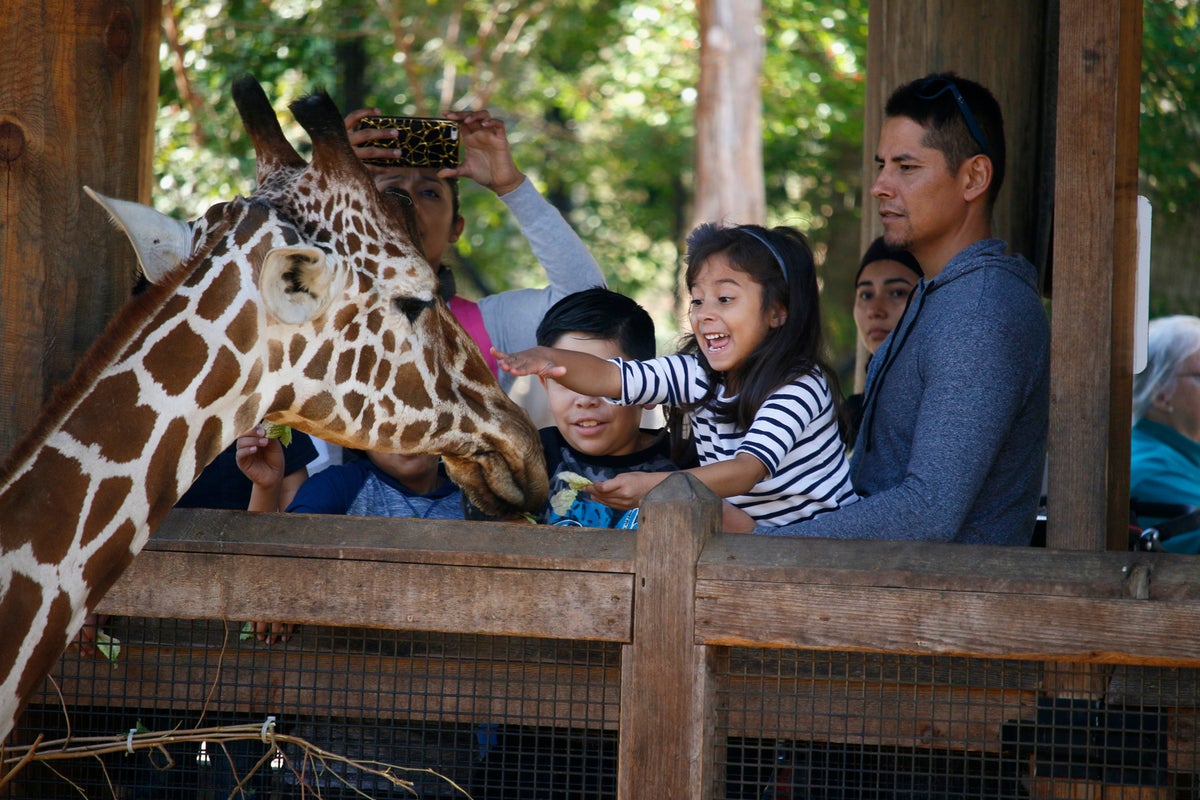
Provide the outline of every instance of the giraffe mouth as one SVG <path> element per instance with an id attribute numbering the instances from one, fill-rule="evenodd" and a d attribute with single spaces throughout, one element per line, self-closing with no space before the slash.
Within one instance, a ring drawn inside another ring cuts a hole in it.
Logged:
<path id="1" fill-rule="evenodd" d="M 463 491 L 474 506 L 488 516 L 507 519 L 518 517 L 524 511 L 536 511 L 544 502 L 548 492 L 548 485 L 544 468 L 539 464 L 531 464 L 522 458 L 515 463 L 499 452 L 489 451 L 470 458 L 442 455 L 449 476 Z"/>

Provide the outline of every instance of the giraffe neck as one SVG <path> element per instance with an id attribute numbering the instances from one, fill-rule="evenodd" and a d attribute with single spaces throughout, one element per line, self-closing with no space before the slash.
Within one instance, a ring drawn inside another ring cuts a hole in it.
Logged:
<path id="1" fill-rule="evenodd" d="M 145 543 L 151 532 L 199 473 L 237 433 L 256 422 L 264 412 L 263 385 L 245 377 L 263 374 L 254 349 L 220 331 L 239 329 L 221 317 L 206 319 L 202 297 L 237 294 L 241 277 L 231 268 L 215 276 L 230 286 L 192 287 L 193 302 L 180 306 L 190 287 L 157 287 L 114 321 L 32 432 L 12 453 L 0 482 L 0 614 L 6 633 L 0 637 L 0 741 L 8 735 L 22 702 L 46 675 L 85 617 Z M 236 304 L 244 315 L 257 311 L 250 303 Z"/>

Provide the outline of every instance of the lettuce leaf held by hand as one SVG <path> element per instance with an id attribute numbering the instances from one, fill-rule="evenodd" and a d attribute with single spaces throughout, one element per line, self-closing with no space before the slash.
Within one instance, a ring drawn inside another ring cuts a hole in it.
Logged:
<path id="1" fill-rule="evenodd" d="M 563 471 L 558 473 L 557 477 L 563 480 L 568 485 L 555 494 L 550 501 L 551 508 L 558 516 L 565 516 L 575 501 L 578 493 L 582 489 L 592 485 L 593 481 L 576 473 L 568 471 Z"/>

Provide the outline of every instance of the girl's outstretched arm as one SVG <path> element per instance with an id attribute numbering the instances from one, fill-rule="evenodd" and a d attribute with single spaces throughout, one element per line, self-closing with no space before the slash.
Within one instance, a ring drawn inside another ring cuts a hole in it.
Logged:
<path id="1" fill-rule="evenodd" d="M 544 379 L 549 378 L 575 392 L 594 397 L 617 398 L 621 396 L 622 383 L 620 371 L 616 364 L 588 353 L 540 346 L 510 354 L 491 348 L 492 353 L 503 370 L 515 376 L 534 375 Z"/>
<path id="2" fill-rule="evenodd" d="M 767 476 L 767 469 L 761 461 L 746 453 L 738 453 L 734 458 L 700 466 L 688 470 L 718 496 L 724 498 L 745 494 Z M 640 506 L 646 493 L 672 473 L 666 472 L 626 472 L 587 487 L 586 491 L 602 503 L 618 509 L 627 509 Z"/>

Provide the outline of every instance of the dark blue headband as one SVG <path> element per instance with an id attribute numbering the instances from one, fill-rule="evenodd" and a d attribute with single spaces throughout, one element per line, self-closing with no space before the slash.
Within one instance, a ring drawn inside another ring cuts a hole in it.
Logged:
<path id="1" fill-rule="evenodd" d="M 742 226 L 738 229 L 751 236 L 763 244 L 770 252 L 774 257 L 780 267 L 785 283 L 789 283 L 789 273 L 783 258 L 775 246 L 766 238 L 749 227 Z"/>

